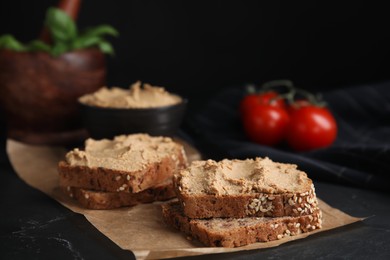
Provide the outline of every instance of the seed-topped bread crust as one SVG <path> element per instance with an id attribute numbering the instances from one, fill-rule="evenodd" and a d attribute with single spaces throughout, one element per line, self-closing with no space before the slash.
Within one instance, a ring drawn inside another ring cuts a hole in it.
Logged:
<path id="1" fill-rule="evenodd" d="M 278 217 L 274 218 L 264 217 L 228 218 L 196 219 L 190 219 L 184 213 L 181 204 L 177 202 L 171 202 L 162 205 L 163 218 L 166 223 L 178 229 L 203 243 L 207 246 L 220 247 L 237 247 L 259 242 L 264 242 L 281 239 L 287 236 L 293 236 L 301 233 L 308 232 L 321 228 L 322 221 L 321 216 L 321 211 L 318 209 L 311 214 L 294 217 Z"/>
<path id="2" fill-rule="evenodd" d="M 172 181 L 168 181 L 164 183 L 152 188 L 142 191 L 138 193 L 118 192 L 105 192 L 89 190 L 80 188 L 70 187 L 61 187 L 63 193 L 68 195 L 71 198 L 76 200 L 79 204 L 85 208 L 90 209 L 112 209 L 116 208 L 133 206 L 142 203 L 150 203 L 156 201 L 163 201 L 168 200 L 176 196 L 173 187 Z"/>
<path id="3" fill-rule="evenodd" d="M 239 218 L 251 216 L 262 217 L 300 216 L 311 214 L 318 209 L 318 204 L 313 183 L 304 172 L 298 170 L 296 165 L 290 164 L 276 163 L 268 158 L 257 158 L 254 160 L 250 159 L 244 160 L 225 160 L 218 162 L 211 160 L 193 162 L 188 168 L 184 169 L 174 176 L 174 182 L 177 195 L 186 216 L 193 218 L 230 217 Z"/>

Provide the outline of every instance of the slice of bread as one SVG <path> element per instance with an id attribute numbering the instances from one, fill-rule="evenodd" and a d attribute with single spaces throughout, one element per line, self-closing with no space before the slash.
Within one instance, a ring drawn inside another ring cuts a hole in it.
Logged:
<path id="1" fill-rule="evenodd" d="M 87 139 L 85 146 L 85 150 L 74 149 L 66 155 L 66 160 L 59 162 L 58 169 L 60 186 L 65 187 L 74 187 L 93 190 L 109 192 L 129 192 L 136 193 L 158 185 L 168 179 L 172 178 L 173 174 L 187 166 L 187 161 L 183 146 L 177 143 L 173 142 L 171 138 L 165 137 L 154 137 L 144 134 L 135 134 L 126 136 L 118 136 L 111 140 L 104 139 L 100 140 Z"/>
<path id="2" fill-rule="evenodd" d="M 280 239 L 287 236 L 291 236 L 321 228 L 321 211 L 317 210 L 310 214 L 297 217 L 279 217 L 275 218 L 263 217 L 231 218 L 189 219 L 184 213 L 179 202 L 171 202 L 162 205 L 162 211 L 164 220 L 167 224 L 175 227 L 193 238 L 198 240 L 207 246 L 220 247 L 237 247 L 259 242 L 265 242 Z"/>
<path id="3" fill-rule="evenodd" d="M 304 172 L 298 170 L 296 165 L 279 163 L 274 162 L 268 158 L 257 158 L 254 160 L 250 159 L 244 160 L 223 160 L 219 162 L 211 160 L 193 162 L 190 166 L 174 176 L 174 182 L 177 196 L 183 207 L 185 215 L 192 218 L 230 217 L 234 218 L 251 217 L 265 217 L 299 216 L 313 214 L 318 208 L 318 204 L 313 183 Z"/>
<path id="4" fill-rule="evenodd" d="M 133 206 L 142 203 L 150 203 L 156 201 L 163 201 L 168 200 L 176 196 L 173 187 L 172 181 L 168 181 L 164 183 L 152 188 L 147 189 L 138 193 L 118 192 L 105 192 L 89 190 L 73 187 L 61 187 L 63 193 L 76 200 L 79 204 L 85 208 L 90 209 L 114 209 L 116 208 Z"/>

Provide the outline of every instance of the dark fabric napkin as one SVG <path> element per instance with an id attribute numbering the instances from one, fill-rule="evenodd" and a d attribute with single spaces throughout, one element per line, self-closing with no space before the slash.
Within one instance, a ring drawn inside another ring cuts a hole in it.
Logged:
<path id="1" fill-rule="evenodd" d="M 244 87 L 230 88 L 226 89 L 210 100 L 201 111 L 188 119 L 187 126 L 196 145 L 206 157 L 211 159 L 234 158 L 243 159 L 259 156 L 263 157 L 267 156 L 276 161 L 297 164 L 299 168 L 307 172 L 312 179 L 323 181 L 333 182 L 366 188 L 389 191 L 390 185 L 390 82 L 378 83 L 380 84 L 365 85 L 341 89 L 323 93 L 323 97 L 328 104 L 337 121 L 339 129 L 337 139 L 333 145 L 324 149 L 313 150 L 308 152 L 296 152 L 283 145 L 276 147 L 265 146 L 253 143 L 246 138 L 242 129 L 238 112 L 239 101 L 244 95 Z"/>

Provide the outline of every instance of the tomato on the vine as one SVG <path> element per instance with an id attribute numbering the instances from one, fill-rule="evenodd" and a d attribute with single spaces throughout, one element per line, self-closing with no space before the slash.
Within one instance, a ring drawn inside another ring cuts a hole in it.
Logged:
<path id="1" fill-rule="evenodd" d="M 286 108 L 288 113 L 291 114 L 298 109 L 299 109 L 306 106 L 313 106 L 313 104 L 309 101 L 306 99 L 297 99 L 299 100 L 295 100 L 292 104 L 289 104 Z"/>
<path id="2" fill-rule="evenodd" d="M 286 128 L 288 124 L 289 120 L 289 116 L 286 110 L 280 107 L 268 104 L 266 105 L 259 105 L 255 106 L 248 110 L 246 110 L 242 117 L 244 129 L 248 137 L 253 141 L 260 144 L 269 145 L 275 145 L 279 143 L 284 139 L 285 135 Z"/>
<path id="3" fill-rule="evenodd" d="M 240 105 L 240 111 L 241 115 L 245 114 L 246 112 L 247 111 L 259 105 L 269 105 L 278 107 L 285 108 L 285 102 L 283 99 L 279 98 L 278 99 L 279 95 L 277 92 L 271 91 L 255 94 L 249 94 L 247 95 L 241 100 Z"/>
<path id="4" fill-rule="evenodd" d="M 249 139 L 257 143 L 270 146 L 278 144 L 285 140 L 292 149 L 299 151 L 304 151 L 326 147 L 330 145 L 335 141 L 337 134 L 337 126 L 336 121 L 330 111 L 326 108 L 324 103 L 318 95 L 316 96 L 305 90 L 294 88 L 291 82 L 283 82 L 289 91 L 280 93 L 268 89 L 282 83 L 280 81 L 279 81 L 264 84 L 264 89 L 268 92 L 262 92 L 245 96 L 240 103 L 240 112 L 245 132 Z M 285 105 L 287 100 L 289 105 Z"/>
<path id="5" fill-rule="evenodd" d="M 300 151 L 305 151 L 313 149 L 322 148 L 329 146 L 335 141 L 337 134 L 337 124 L 331 112 L 325 107 L 321 107 L 305 103 L 302 104 L 295 107 L 290 105 L 289 109 L 290 117 L 290 122 L 287 128 L 286 135 L 286 139 L 289 146 L 295 150 Z"/>

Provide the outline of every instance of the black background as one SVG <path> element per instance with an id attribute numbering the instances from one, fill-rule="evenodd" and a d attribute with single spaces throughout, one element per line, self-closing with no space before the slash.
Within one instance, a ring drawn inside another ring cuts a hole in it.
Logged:
<path id="1" fill-rule="evenodd" d="M 297 85 L 308 89 L 325 91 L 350 86 L 355 88 L 346 92 L 360 101 L 363 97 L 369 112 L 382 110 L 370 121 L 365 118 L 359 128 L 348 128 L 362 133 L 367 143 L 374 145 L 384 143 L 376 147 L 380 150 L 361 149 L 368 159 L 382 154 L 387 167 L 388 138 L 378 138 L 377 142 L 371 142 L 372 133 L 388 133 L 389 95 L 378 96 L 370 101 L 357 85 L 389 80 L 390 17 L 385 3 L 341 1 L 335 4 L 328 1 L 317 2 L 279 1 L 238 1 L 104 0 L 84 0 L 78 22 L 80 28 L 109 22 L 121 32 L 121 37 L 112 40 L 116 53 L 115 57 L 108 57 L 108 85 L 126 86 L 138 79 L 155 84 L 166 86 L 169 90 L 188 96 L 192 105 L 202 109 L 205 98 L 211 98 L 225 88 L 253 82 L 259 84 L 266 81 L 281 78 L 291 78 Z M 118 259 L 131 257 L 131 253 L 122 250 L 97 231 L 83 216 L 70 211 L 35 189 L 29 187 L 17 177 L 6 157 L 4 124 L 0 115 L 0 205 L 0 258 L 9 259 Z M 355 216 L 368 217 L 362 223 L 311 236 L 303 242 L 297 241 L 273 248 L 212 256 L 217 259 L 257 259 L 261 258 L 290 259 L 342 258 L 367 259 L 373 256 L 377 259 L 389 259 L 390 254 L 389 227 L 389 195 L 382 193 L 316 182 L 318 195 L 333 206 Z M 29 41 L 39 36 L 46 8 L 56 4 L 58 0 L 0 0 L 0 34 L 11 33 L 23 41 Z M 340 96 L 335 92 L 332 101 L 341 104 L 346 95 Z M 387 169 L 378 164 L 383 172 Z M 354 163 L 360 164 L 358 156 Z"/>
<path id="2" fill-rule="evenodd" d="M 138 79 L 155 84 L 165 86 L 170 90 L 189 97 L 192 103 L 203 102 L 204 92 L 208 98 L 225 87 L 253 83 L 260 84 L 268 80 L 286 78 L 294 80 L 295 84 L 308 89 L 324 91 L 337 88 L 389 79 L 390 18 L 384 5 L 372 2 L 344 1 L 333 3 L 326 1 L 205 1 L 141 0 L 135 1 L 103 0 L 83 0 L 78 22 L 80 28 L 106 23 L 113 25 L 120 31 L 120 37 L 112 40 L 116 53 L 116 57 L 108 57 L 108 85 L 126 86 Z M 32 40 L 39 35 L 46 10 L 49 6 L 57 4 L 57 0 L 42 0 L 36 1 L 15 0 L 0 2 L 0 34 L 7 33 L 13 34 L 22 41 Z"/>

